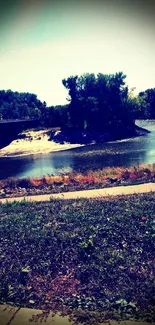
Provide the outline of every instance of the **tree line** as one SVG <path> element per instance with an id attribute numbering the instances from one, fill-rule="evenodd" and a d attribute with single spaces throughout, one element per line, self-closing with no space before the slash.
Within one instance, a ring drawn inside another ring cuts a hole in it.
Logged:
<path id="1" fill-rule="evenodd" d="M 21 93 L 10 90 L 4 91 L 6 90 L 1 90 L 0 93 L 0 119 L 13 119 L 34 118 L 40 118 L 43 113 L 45 106 L 46 108 L 46 103 L 44 102 L 42 103 L 38 98 L 37 100 L 37 95 L 26 92 Z"/>
<path id="2" fill-rule="evenodd" d="M 134 93 L 134 89 L 129 89 L 125 82 L 126 76 L 121 71 L 114 74 L 105 74 L 99 73 L 96 75 L 93 73 L 87 73 L 80 76 L 71 76 L 61 82 L 68 91 L 68 105 L 47 106 L 45 102 L 40 101 L 37 97 L 37 95 L 26 92 L 21 93 L 8 90 L 7 91 L 3 90 L 0 91 L 0 119 L 13 119 L 34 118 L 38 119 L 40 125 L 47 126 L 57 126 L 69 128 L 70 127 L 82 130 L 91 130 L 96 128 L 100 130 L 107 128 L 114 127 L 128 126 L 134 124 L 135 119 L 155 119 L 155 88 L 145 90 L 136 95 Z"/>

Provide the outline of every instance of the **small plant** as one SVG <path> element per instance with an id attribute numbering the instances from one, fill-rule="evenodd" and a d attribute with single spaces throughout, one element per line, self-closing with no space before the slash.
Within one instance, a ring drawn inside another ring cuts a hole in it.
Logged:
<path id="1" fill-rule="evenodd" d="M 129 179 L 132 181 L 134 181 L 138 179 L 138 177 L 136 173 L 132 172 L 130 172 Z"/>
<path id="2" fill-rule="evenodd" d="M 130 174 L 129 170 L 124 170 L 122 171 L 121 171 L 120 175 L 120 179 L 124 180 L 126 180 L 124 181 L 129 180 L 130 176 Z"/>
<path id="3" fill-rule="evenodd" d="M 29 180 L 31 181 L 30 182 L 31 186 L 29 187 L 36 187 L 40 186 L 43 182 L 43 178 L 33 178 Z"/>
<path id="4" fill-rule="evenodd" d="M 16 178 L 10 177 L 12 178 L 7 178 L 7 179 L 3 181 L 3 186 L 4 188 L 9 187 L 7 188 L 13 189 L 17 188 L 18 184 L 18 179 Z"/>
<path id="5" fill-rule="evenodd" d="M 17 186 L 23 188 L 31 188 L 33 184 L 32 183 L 31 179 L 27 178 L 21 178 L 23 179 L 18 179 L 17 182 Z"/>

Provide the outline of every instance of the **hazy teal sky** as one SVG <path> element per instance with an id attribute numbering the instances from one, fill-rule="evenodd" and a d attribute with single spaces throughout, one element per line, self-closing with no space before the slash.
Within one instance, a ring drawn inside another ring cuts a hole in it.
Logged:
<path id="1" fill-rule="evenodd" d="M 63 78 L 67 78 L 68 76 L 88 72 L 114 73 L 118 71 L 123 71 L 127 76 L 127 84 L 131 87 L 136 87 L 137 91 L 144 90 L 148 88 L 155 87 L 155 38 L 154 34 L 155 26 L 155 7 L 150 0 L 144 1 L 107 0 L 97 1 L 66 1 L 28 0 L 12 1 L 0 1 L 0 89 L 9 89 L 36 93 L 39 99 L 46 101 L 48 105 L 62 104 L 66 102 L 67 93 L 61 82 Z"/>

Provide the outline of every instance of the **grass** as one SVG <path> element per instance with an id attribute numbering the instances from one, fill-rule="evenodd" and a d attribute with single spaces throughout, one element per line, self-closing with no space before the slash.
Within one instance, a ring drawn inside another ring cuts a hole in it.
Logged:
<path id="1" fill-rule="evenodd" d="M 123 167 L 103 168 L 96 171 L 89 170 L 85 173 L 81 173 L 73 172 L 66 175 L 60 175 L 54 176 L 50 175 L 39 178 L 25 178 L 21 179 L 15 178 L 9 178 L 5 180 L 1 180 L 0 183 L 1 197 L 10 196 L 18 196 L 38 194 L 63 192 L 71 191 L 100 188 L 115 186 L 135 184 L 149 182 L 154 182 L 155 178 L 155 164 L 153 165 L 143 165 L 136 167 L 125 168 Z"/>
<path id="2" fill-rule="evenodd" d="M 120 320 L 137 320 L 155 322 L 155 262 L 154 258 L 155 244 L 155 194 L 151 193 L 117 198 L 101 199 L 53 200 L 49 202 L 29 203 L 25 201 L 18 203 L 17 202 L 0 205 L 0 228 L 1 242 L 0 246 L 1 254 L 0 261 L 1 265 L 0 272 L 0 303 L 11 303 L 17 306 L 23 306 L 42 309 L 46 318 L 50 310 L 54 314 L 59 312 L 63 315 L 69 315 L 71 320 L 94 325 L 109 319 Z"/>

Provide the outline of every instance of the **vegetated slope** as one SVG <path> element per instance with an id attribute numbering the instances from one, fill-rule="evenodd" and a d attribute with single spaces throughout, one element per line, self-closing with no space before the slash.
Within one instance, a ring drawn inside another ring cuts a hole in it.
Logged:
<path id="1" fill-rule="evenodd" d="M 89 200 L 85 199 L 62 201 L 64 200 L 52 200 L 45 203 L 31 203 L 25 202 L 1 205 L 0 208 L 1 262 L 0 274 L 1 282 L 0 301 L 28 307 L 41 308 L 46 311 L 45 316 L 51 311 L 69 315 L 73 321 L 82 321 L 86 324 L 95 324 L 106 319 L 135 319 L 155 322 L 155 262 L 154 258 L 155 242 L 155 193 L 146 195 L 133 195 L 126 198 L 97 199 Z"/>
<path id="2" fill-rule="evenodd" d="M 42 177 L 34 178 L 8 178 L 0 181 L 0 198 L 6 198 L 21 197 L 31 195 L 47 194 L 78 191 L 93 189 L 98 189 L 110 187 L 114 187 L 120 185 L 133 185 L 135 184 L 155 182 L 155 164 L 152 165 L 143 165 L 126 168 L 124 167 L 109 167 L 96 170 L 88 170 L 84 172 L 71 172 L 65 175 L 50 175 Z"/>

